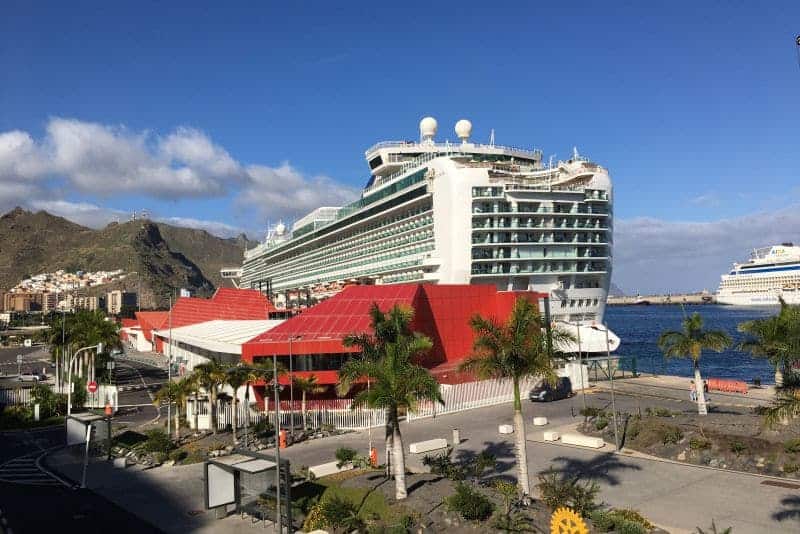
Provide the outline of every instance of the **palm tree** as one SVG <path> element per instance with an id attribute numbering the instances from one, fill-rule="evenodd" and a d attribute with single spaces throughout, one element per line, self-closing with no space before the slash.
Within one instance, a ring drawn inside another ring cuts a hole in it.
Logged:
<path id="1" fill-rule="evenodd" d="M 399 336 L 411 336 L 410 324 L 413 317 L 413 310 L 399 306 L 392 307 L 385 315 L 374 302 L 369 311 L 372 333 L 351 334 L 344 337 L 342 344 L 346 347 L 354 347 L 358 349 L 358 354 L 356 358 L 367 361 L 377 362 L 384 353 L 387 344 L 396 342 Z M 385 449 L 386 467 L 385 473 L 388 478 L 391 472 L 391 457 L 393 433 L 393 423 L 387 411 L 385 419 Z M 368 375 L 366 378 L 369 384 L 371 379 Z"/>
<path id="2" fill-rule="evenodd" d="M 210 422 L 213 434 L 217 434 L 217 423 L 216 404 L 218 389 L 225 382 L 226 378 L 225 370 L 216 360 L 209 360 L 208 362 L 195 366 L 193 373 L 199 385 L 205 389 L 209 397 L 210 409 Z"/>
<path id="3" fill-rule="evenodd" d="M 180 437 L 180 419 L 181 407 L 186 405 L 186 400 L 194 388 L 193 381 L 190 377 L 185 377 L 178 381 L 172 381 L 164 384 L 154 397 L 153 403 L 157 407 L 168 404 L 175 405 L 174 417 L 175 437 L 177 441 Z"/>
<path id="4" fill-rule="evenodd" d="M 267 378 L 272 377 L 272 362 L 265 358 L 263 361 L 251 366 L 242 362 L 226 371 L 225 383 L 233 389 L 233 439 L 234 445 L 237 441 L 238 413 L 237 407 L 238 401 L 238 390 L 243 386 L 247 388 L 245 392 L 245 398 L 247 402 L 247 409 L 249 409 L 249 390 L 251 382 L 255 382 Z M 283 371 L 279 368 L 279 374 Z"/>
<path id="5" fill-rule="evenodd" d="M 307 394 L 318 394 L 324 392 L 326 388 L 318 383 L 316 376 L 312 374 L 306 378 L 296 376 L 293 381 L 294 383 L 294 388 L 300 390 L 302 395 L 301 400 L 301 406 L 303 426 L 303 430 L 305 431 L 307 427 L 306 400 Z"/>
<path id="6" fill-rule="evenodd" d="M 475 334 L 474 353 L 460 365 L 460 370 L 473 373 L 480 379 L 510 379 L 513 385 L 514 401 L 514 423 L 516 439 L 516 451 L 519 473 L 518 483 L 525 495 L 530 495 L 530 486 L 528 477 L 525 426 L 521 403 L 520 380 L 531 377 L 541 377 L 553 385 L 557 381 L 552 360 L 567 357 L 560 349 L 572 340 L 571 334 L 557 327 L 550 331 L 550 342 L 546 330 L 546 325 L 534 304 L 524 297 L 518 297 L 508 318 L 503 324 L 494 318 L 486 318 L 476 315 L 469 322 Z"/>
<path id="7" fill-rule="evenodd" d="M 379 330 L 393 321 L 397 321 L 389 329 L 398 334 L 393 341 L 369 345 L 373 347 L 380 346 L 379 353 L 349 360 L 340 368 L 337 389 L 340 394 L 347 394 L 356 382 L 369 378 L 371 382 L 370 389 L 362 389 L 354 396 L 352 408 L 363 406 L 387 410 L 387 425 L 392 429 L 391 452 L 395 483 L 396 499 L 401 500 L 407 497 L 404 450 L 398 417 L 401 410 L 413 410 L 421 399 L 442 402 L 439 385 L 427 369 L 415 364 L 413 360 L 429 351 L 432 346 L 431 340 L 418 333 L 409 333 L 413 310 L 396 306 L 373 323 L 376 334 L 386 335 Z"/>
<path id="8" fill-rule="evenodd" d="M 707 408 L 700 368 L 700 360 L 703 349 L 721 352 L 731 345 L 731 338 L 726 332 L 719 330 L 703 330 L 703 320 L 701 315 L 695 312 L 691 316 L 685 317 L 682 323 L 682 331 L 667 331 L 662 333 L 658 340 L 658 345 L 667 358 L 691 358 L 693 363 L 695 387 L 697 395 L 698 415 L 707 415 Z"/>
<path id="9" fill-rule="evenodd" d="M 737 327 L 738 331 L 749 335 L 746 339 L 739 343 L 738 348 L 757 357 L 765 357 L 775 368 L 775 382 L 777 388 L 782 388 L 784 380 L 784 372 L 793 363 L 800 359 L 800 306 L 792 306 L 787 304 L 781 298 L 781 308 L 778 314 L 770 317 L 753 320 L 741 323 Z"/>

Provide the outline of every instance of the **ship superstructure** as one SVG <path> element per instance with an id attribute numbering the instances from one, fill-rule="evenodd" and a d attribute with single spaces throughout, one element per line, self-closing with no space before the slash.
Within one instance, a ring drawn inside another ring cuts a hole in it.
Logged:
<path id="1" fill-rule="evenodd" d="M 753 250 L 748 261 L 740 263 L 734 263 L 732 269 L 726 274 L 722 274 L 716 301 L 721 304 L 747 306 L 778 305 L 781 298 L 789 304 L 800 304 L 800 246 L 794 246 L 791 242 Z"/>
<path id="2" fill-rule="evenodd" d="M 502 290 L 533 290 L 549 294 L 552 319 L 573 325 L 582 324 L 596 333 L 580 331 L 585 343 L 603 333 L 595 352 L 605 352 L 605 332 L 596 326 L 602 323 L 611 273 L 612 228 L 612 187 L 607 169 L 581 156 L 576 149 L 568 160 L 543 164 L 541 150 L 501 146 L 494 143 L 478 144 L 470 141 L 472 125 L 463 119 L 454 127 L 459 143 L 436 143 L 437 122 L 428 116 L 420 122 L 420 140 L 379 142 L 365 152 L 371 175 L 359 199 L 344 207 L 321 207 L 294 223 L 290 234 L 283 227 L 270 234 L 270 239 L 245 253 L 241 276 L 241 287 L 269 287 L 278 303 L 328 297 L 349 283 L 388 284 L 419 281 L 443 284 L 491 284 Z M 610 333 L 610 349 L 614 351 L 620 340 Z"/>

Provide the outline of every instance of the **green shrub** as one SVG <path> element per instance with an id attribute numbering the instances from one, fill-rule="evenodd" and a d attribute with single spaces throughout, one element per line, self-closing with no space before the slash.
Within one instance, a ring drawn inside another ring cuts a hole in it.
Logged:
<path id="1" fill-rule="evenodd" d="M 5 406 L 0 417 L 0 429 L 10 429 L 23 427 L 29 425 L 33 418 L 33 413 L 27 406 L 17 405 Z"/>
<path id="2" fill-rule="evenodd" d="M 683 433 L 679 427 L 672 425 L 665 425 L 662 431 L 662 441 L 664 445 L 675 444 L 679 442 L 683 437 Z"/>
<path id="3" fill-rule="evenodd" d="M 705 438 L 699 437 L 694 437 L 689 440 L 689 445 L 692 450 L 702 450 L 707 449 L 711 447 L 711 441 Z"/>
<path id="4" fill-rule="evenodd" d="M 648 530 L 644 526 L 639 523 L 631 521 L 623 520 L 615 524 L 616 532 L 619 534 L 647 534 Z"/>
<path id="5" fill-rule="evenodd" d="M 274 434 L 274 430 L 272 425 L 267 419 L 263 419 L 252 426 L 252 430 L 254 434 L 259 438 L 263 438 L 272 437 Z"/>
<path id="6" fill-rule="evenodd" d="M 342 532 L 351 532 L 354 530 L 360 530 L 363 526 L 363 522 L 357 515 L 358 510 L 356 505 L 346 498 L 335 495 L 331 495 L 322 499 L 318 505 L 325 525 L 333 530 L 334 534 Z"/>
<path id="7" fill-rule="evenodd" d="M 163 429 L 154 429 L 146 432 L 147 439 L 140 446 L 142 451 L 149 453 L 164 453 L 165 455 L 171 451 L 175 446 Z"/>
<path id="8" fill-rule="evenodd" d="M 335 453 L 335 457 L 337 461 L 337 467 L 341 468 L 344 465 L 350 463 L 355 459 L 357 455 L 357 451 L 354 449 L 346 447 L 339 447 Z"/>
<path id="9" fill-rule="evenodd" d="M 737 440 L 730 443 L 730 451 L 734 453 L 738 456 L 748 450 L 748 447 L 741 441 Z"/>
<path id="10" fill-rule="evenodd" d="M 589 517 L 598 507 L 595 501 L 599 492 L 599 485 L 594 482 L 581 483 L 578 477 L 568 477 L 552 471 L 540 474 L 538 488 L 543 502 L 552 510 L 562 507 L 569 507 L 584 517 Z"/>
<path id="11" fill-rule="evenodd" d="M 789 474 L 797 472 L 800 468 L 800 464 L 796 463 L 788 462 L 783 465 L 783 470 L 784 472 Z"/>
<path id="12" fill-rule="evenodd" d="M 168 458 L 176 463 L 179 463 L 188 457 L 188 452 L 184 450 L 180 449 L 176 449 L 169 453 Z"/>
<path id="13" fill-rule="evenodd" d="M 633 522 L 641 524 L 646 530 L 651 530 L 655 527 L 649 521 L 636 510 L 630 509 L 615 509 L 610 512 L 615 519 Z"/>
<path id="14" fill-rule="evenodd" d="M 31 393 L 34 403 L 40 404 L 40 418 L 45 419 L 54 416 L 62 415 L 66 413 L 67 397 L 63 394 L 57 394 L 47 385 L 37 383 L 32 389 Z"/>
<path id="15" fill-rule="evenodd" d="M 608 511 L 600 510 L 596 510 L 590 514 L 590 518 L 596 530 L 600 532 L 608 532 L 614 529 L 615 527 L 614 517 Z"/>
<path id="16" fill-rule="evenodd" d="M 496 456 L 487 450 L 484 450 L 478 454 L 472 463 L 472 470 L 475 477 L 481 477 L 487 469 L 491 470 L 495 468 L 497 464 Z"/>
<path id="17" fill-rule="evenodd" d="M 605 414 L 604 410 L 594 407 L 588 406 L 581 409 L 579 413 L 582 416 L 586 418 L 591 418 L 600 416 Z"/>
<path id="18" fill-rule="evenodd" d="M 784 444 L 784 448 L 785 452 L 790 453 L 800 453 L 800 438 L 794 438 L 787 440 Z"/>
<path id="19" fill-rule="evenodd" d="M 466 478 L 465 470 L 460 465 L 453 462 L 451 456 L 453 450 L 449 447 L 448 451 L 432 455 L 425 455 L 422 460 L 422 464 L 430 468 L 431 473 L 440 475 L 454 481 L 460 481 Z"/>
<path id="20" fill-rule="evenodd" d="M 459 482 L 453 495 L 444 500 L 449 510 L 456 512 L 463 518 L 467 520 L 485 521 L 493 514 L 494 506 L 484 495 L 462 482 Z"/>
<path id="21" fill-rule="evenodd" d="M 608 425 L 609 421 L 605 417 L 601 417 L 601 418 L 596 419 L 594 424 L 595 428 L 599 431 L 605 429 Z"/>

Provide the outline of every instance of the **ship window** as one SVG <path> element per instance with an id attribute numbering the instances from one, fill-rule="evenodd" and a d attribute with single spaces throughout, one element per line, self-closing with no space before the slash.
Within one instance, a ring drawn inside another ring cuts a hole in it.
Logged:
<path id="1" fill-rule="evenodd" d="M 381 155 L 377 156 L 371 160 L 369 162 L 370 169 L 374 169 L 381 165 L 382 164 L 382 160 L 380 156 Z"/>

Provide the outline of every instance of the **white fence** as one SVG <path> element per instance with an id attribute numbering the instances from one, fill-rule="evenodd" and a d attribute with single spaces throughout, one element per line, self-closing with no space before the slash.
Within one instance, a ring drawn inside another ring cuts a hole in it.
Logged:
<path id="1" fill-rule="evenodd" d="M 0 389 L 0 404 L 5 405 L 31 404 L 32 400 L 31 388 L 14 388 L 12 389 Z"/>
<path id="2" fill-rule="evenodd" d="M 338 400 L 308 402 L 306 408 L 306 427 L 312 429 L 318 429 L 328 424 L 339 429 L 362 429 L 371 426 L 381 426 L 385 424 L 385 410 L 356 409 L 350 410 L 350 399 L 336 399 Z M 274 403 L 269 404 L 266 411 L 255 410 L 251 405 L 249 411 L 244 403 L 238 403 L 237 408 L 237 427 L 244 427 L 246 420 L 250 426 L 266 419 L 275 427 Z M 233 406 L 231 402 L 218 402 L 216 413 L 217 427 L 220 431 L 233 424 Z M 200 398 L 196 422 L 200 429 L 210 429 L 209 402 Z M 288 402 L 281 402 L 280 427 L 291 427 L 293 413 Z M 187 402 L 187 421 L 191 429 L 195 427 L 194 400 L 190 398 Z M 294 422 L 295 427 L 303 427 L 303 414 L 299 401 L 295 401 Z"/>
<path id="3" fill-rule="evenodd" d="M 444 401 L 444 405 L 427 401 L 420 402 L 414 411 L 410 411 L 407 415 L 408 421 L 449 413 L 458 412 L 481 407 L 505 403 L 513 400 L 513 383 L 509 380 L 487 380 L 453 385 L 441 385 L 441 393 Z M 541 379 L 527 379 L 520 382 L 520 393 L 524 398 L 530 389 L 539 383 Z"/>

